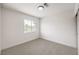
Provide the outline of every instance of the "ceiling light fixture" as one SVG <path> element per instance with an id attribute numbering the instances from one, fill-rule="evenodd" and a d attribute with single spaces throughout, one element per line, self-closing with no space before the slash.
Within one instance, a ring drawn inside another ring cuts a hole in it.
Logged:
<path id="1" fill-rule="evenodd" d="M 38 10 L 42 11 L 42 9 L 43 11 L 45 7 L 48 7 L 48 5 L 49 4 L 45 3 L 42 5 L 38 6 Z"/>
<path id="2" fill-rule="evenodd" d="M 38 10 L 43 10 L 44 8 L 44 6 L 38 6 Z"/>

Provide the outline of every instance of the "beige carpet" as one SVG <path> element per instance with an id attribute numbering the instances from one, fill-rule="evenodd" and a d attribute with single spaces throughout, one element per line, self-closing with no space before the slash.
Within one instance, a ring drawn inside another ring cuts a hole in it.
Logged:
<path id="1" fill-rule="evenodd" d="M 3 55 L 76 55 L 77 53 L 77 49 L 70 47 L 66 46 L 56 43 L 52 42 L 42 39 L 38 39 L 25 43 L 12 47 L 4 50 L 2 52 Z"/>

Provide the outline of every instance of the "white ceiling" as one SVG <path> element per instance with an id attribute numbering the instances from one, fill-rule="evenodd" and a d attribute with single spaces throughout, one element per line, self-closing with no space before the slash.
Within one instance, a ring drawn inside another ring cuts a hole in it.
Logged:
<path id="1" fill-rule="evenodd" d="M 73 3 L 48 3 L 48 7 L 43 10 L 44 11 L 39 11 L 37 8 L 38 6 L 42 4 L 43 3 L 5 3 L 2 5 L 8 8 L 12 8 L 13 9 L 27 14 L 38 17 L 44 17 L 49 16 L 53 14 L 58 14 L 62 12 L 66 12 L 71 13 L 72 16 L 74 13 L 75 4 Z"/>

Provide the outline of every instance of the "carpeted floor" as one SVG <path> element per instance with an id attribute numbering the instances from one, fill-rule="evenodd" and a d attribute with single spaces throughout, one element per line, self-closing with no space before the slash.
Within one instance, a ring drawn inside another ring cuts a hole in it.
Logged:
<path id="1" fill-rule="evenodd" d="M 77 55 L 77 49 L 63 45 L 53 42 L 47 41 L 49 40 L 39 39 L 35 39 L 37 40 L 32 40 L 32 41 L 21 44 L 10 48 L 6 49 L 2 51 L 2 55 Z"/>

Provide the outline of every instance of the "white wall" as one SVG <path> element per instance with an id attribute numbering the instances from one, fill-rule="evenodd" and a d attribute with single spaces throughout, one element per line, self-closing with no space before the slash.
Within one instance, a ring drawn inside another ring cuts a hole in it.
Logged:
<path id="1" fill-rule="evenodd" d="M 48 40 L 62 44 L 72 47 L 76 48 L 76 24 L 75 19 L 73 15 L 73 12 L 69 10 L 67 10 L 63 11 L 63 8 L 61 9 L 62 11 L 56 14 L 56 13 L 50 15 L 50 16 L 45 17 L 42 19 L 41 20 L 41 37 Z M 50 12 L 52 13 L 52 11 Z M 59 10 L 59 9 L 58 8 L 58 10 Z M 55 10 L 54 11 L 55 13 Z"/>
<path id="2" fill-rule="evenodd" d="M 2 25 L 1 22 L 2 24 L 1 13 L 1 3 L 0 6 L 0 55 L 1 53 L 1 38 L 2 40 L 1 31 L 2 33 L 1 29 Z"/>
<path id="3" fill-rule="evenodd" d="M 74 14 L 75 16 L 78 10 L 79 4 L 79 3 L 75 3 Z"/>
<path id="4" fill-rule="evenodd" d="M 78 14 L 77 19 L 77 23 L 78 29 L 77 27 L 78 31 L 78 55 L 79 53 L 79 11 Z"/>
<path id="5" fill-rule="evenodd" d="M 34 39 L 39 38 L 39 23 L 38 25 L 39 19 L 38 18 L 29 16 L 24 14 L 17 11 L 12 10 L 7 8 L 3 8 L 3 43 L 2 41 L 3 45 L 2 43 L 2 49 L 8 48 L 18 44 L 20 44 Z M 30 33 L 28 33 L 24 34 L 24 26 L 23 28 L 24 24 L 23 21 L 24 23 L 24 19 L 32 19 L 36 20 L 37 24 L 37 31 Z"/>
<path id="6" fill-rule="evenodd" d="M 79 13 L 78 11 L 77 22 L 77 26 L 78 28 L 77 27 L 78 33 L 78 55 L 79 53 Z"/>

